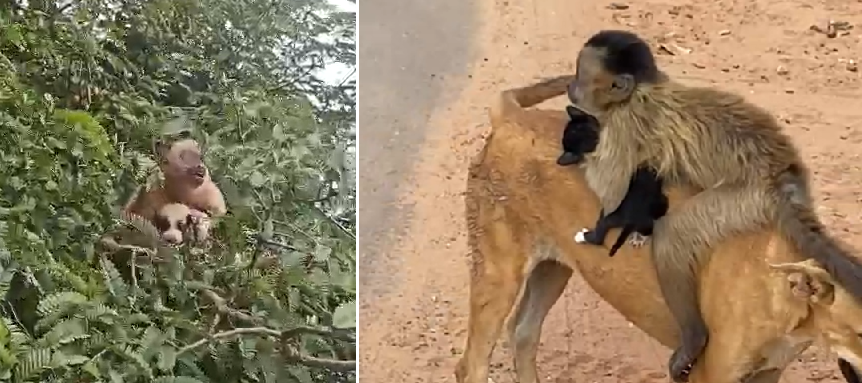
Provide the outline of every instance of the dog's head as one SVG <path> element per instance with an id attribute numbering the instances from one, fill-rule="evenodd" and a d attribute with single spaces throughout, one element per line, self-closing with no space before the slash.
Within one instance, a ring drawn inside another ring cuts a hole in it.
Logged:
<path id="1" fill-rule="evenodd" d="M 182 244 L 185 235 L 193 225 L 192 209 L 183 204 L 175 203 L 171 203 L 163 206 L 155 215 L 154 223 L 159 232 L 162 239 L 166 242 L 175 245 Z"/>
<path id="2" fill-rule="evenodd" d="M 208 171 L 204 163 L 201 149 L 198 143 L 186 134 L 179 137 L 174 141 L 158 140 L 155 144 L 155 150 L 159 161 L 159 165 L 166 179 L 195 187 L 201 185 L 209 179 Z"/>
<path id="3" fill-rule="evenodd" d="M 837 354 L 844 362 L 842 373 L 850 364 L 857 371 L 862 371 L 862 303 L 837 282 L 820 264 L 812 260 L 807 260 L 802 262 L 775 264 L 770 267 L 784 276 L 787 294 L 797 307 L 804 308 L 799 312 L 807 312 L 807 316 L 801 318 L 798 325 L 791 333 L 797 335 L 806 337 Z"/>

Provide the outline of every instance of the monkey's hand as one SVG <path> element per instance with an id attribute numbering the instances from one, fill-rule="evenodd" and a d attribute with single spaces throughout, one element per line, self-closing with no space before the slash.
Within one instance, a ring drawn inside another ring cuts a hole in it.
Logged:
<path id="1" fill-rule="evenodd" d="M 192 233 L 196 242 L 200 243 L 204 243 L 208 240 L 211 223 L 209 215 L 201 211 L 195 209 L 191 209 L 190 215 L 192 223 Z"/>
<path id="2" fill-rule="evenodd" d="M 628 241 L 631 246 L 635 248 L 638 248 L 642 246 L 647 243 L 649 237 L 644 235 L 637 232 L 633 232 L 630 237 Z"/>

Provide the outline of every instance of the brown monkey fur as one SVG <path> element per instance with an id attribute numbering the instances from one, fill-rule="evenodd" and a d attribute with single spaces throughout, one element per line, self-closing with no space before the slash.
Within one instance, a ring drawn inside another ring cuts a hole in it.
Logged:
<path id="1" fill-rule="evenodd" d="M 684 381 L 686 372 L 706 347 L 708 331 L 699 311 L 696 291 L 698 271 L 710 256 L 710 249 L 725 238 L 759 229 L 770 223 L 777 223 L 780 233 L 806 258 L 815 259 L 855 296 L 862 299 L 862 265 L 835 240 L 827 235 L 812 208 L 808 170 L 794 145 L 771 114 L 734 94 L 714 89 L 685 86 L 670 79 L 656 67 L 648 45 L 631 32 L 601 31 L 589 39 L 579 54 L 577 79 L 569 86 L 569 97 L 576 106 L 597 117 L 602 126 L 596 150 L 586 157 L 586 181 L 599 197 L 605 211 L 614 211 L 619 205 L 638 166 L 644 164 L 654 168 L 667 185 L 681 185 L 702 191 L 673 212 L 655 222 L 651 251 L 665 299 L 682 331 L 681 345 L 670 358 L 670 375 L 676 381 Z"/>
<path id="2" fill-rule="evenodd" d="M 193 209 L 206 213 L 213 218 L 225 215 L 227 210 L 222 192 L 212 180 L 202 158 L 200 147 L 196 141 L 191 139 L 183 139 L 169 144 L 160 142 L 156 144 L 156 154 L 164 179 L 163 185 L 147 190 L 143 188 L 131 199 L 124 209 L 125 213 L 137 214 L 153 222 L 159 209 L 169 203 L 179 203 L 184 204 Z"/>
<path id="3" fill-rule="evenodd" d="M 491 131 L 481 152 L 472 159 L 465 198 L 468 239 L 471 256 L 469 312 L 466 346 L 455 372 L 458 383 L 487 383 L 490 357 L 508 314 L 513 313 L 507 326 L 518 383 L 537 383 L 536 357 L 542 323 L 568 282 L 573 269 L 577 269 L 592 288 L 628 320 L 669 348 L 679 346 L 679 330 L 663 298 L 647 248 L 622 247 L 618 256 L 608 259 L 606 248 L 577 244 L 572 239 L 572 227 L 586 227 L 594 222 L 601 206 L 579 169 L 556 166 L 560 132 L 568 117 L 561 111 L 523 109 L 564 94 L 572 75 L 502 92 L 490 109 Z M 764 228 L 713 243 L 712 258 L 700 270 L 697 292 L 701 311 L 710 331 L 710 342 L 690 374 L 691 381 L 715 383 L 777 383 L 784 368 L 814 341 L 818 341 L 858 367 L 862 364 L 862 306 L 816 262 L 805 260 L 771 223 Z M 671 215 L 693 194 L 693 190 L 671 186 L 668 190 Z"/>

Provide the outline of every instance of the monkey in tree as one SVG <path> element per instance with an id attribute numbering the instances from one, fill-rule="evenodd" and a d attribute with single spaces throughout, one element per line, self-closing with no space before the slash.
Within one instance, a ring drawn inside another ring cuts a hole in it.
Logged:
<path id="1" fill-rule="evenodd" d="M 677 382 L 686 380 L 691 367 L 702 353 L 708 341 L 708 330 L 699 309 L 697 275 L 711 248 L 727 237 L 773 225 L 803 256 L 816 260 L 855 297 L 862 299 L 862 265 L 836 240 L 827 234 L 812 208 L 808 171 L 797 150 L 772 115 L 737 95 L 713 89 L 680 85 L 659 70 L 649 47 L 641 38 L 630 32 L 609 30 L 597 33 L 588 40 L 578 55 L 576 75 L 567 92 L 573 105 L 597 118 L 602 126 L 597 149 L 586 158 L 585 179 L 599 197 L 604 211 L 614 211 L 624 198 L 630 181 L 638 166 L 644 164 L 655 169 L 666 185 L 683 185 L 702 190 L 656 222 L 651 243 L 651 253 L 663 295 L 680 328 L 682 341 L 669 360 L 670 377 Z"/>
<path id="2" fill-rule="evenodd" d="M 151 189 L 142 188 L 130 201 L 124 208 L 124 213 L 139 215 L 154 223 L 158 212 L 166 205 L 172 203 L 178 203 L 183 204 L 194 210 L 205 213 L 208 217 L 217 217 L 225 215 L 227 210 L 222 192 L 212 180 L 203 161 L 200 147 L 195 140 L 182 136 L 178 141 L 167 143 L 160 140 L 154 145 L 158 162 L 164 177 L 163 186 L 156 187 Z"/>

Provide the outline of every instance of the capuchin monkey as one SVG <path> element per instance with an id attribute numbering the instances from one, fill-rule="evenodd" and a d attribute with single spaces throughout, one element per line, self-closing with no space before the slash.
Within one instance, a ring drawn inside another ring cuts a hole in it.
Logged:
<path id="1" fill-rule="evenodd" d="M 613 256 L 631 235 L 630 245 L 637 247 L 641 247 L 652 233 L 654 221 L 664 215 L 668 208 L 668 199 L 663 193 L 661 180 L 657 178 L 655 171 L 642 166 L 631 179 L 625 198 L 619 207 L 609 215 L 600 214 L 594 230 L 584 229 L 576 234 L 574 240 L 579 243 L 587 243 L 602 246 L 609 230 L 615 228 L 623 228 L 610 250 L 609 256 Z M 564 130 L 562 141 L 563 153 L 557 160 L 558 165 L 565 166 L 583 163 L 585 155 L 594 151 L 597 145 L 600 126 L 595 118 L 570 105 L 565 108 L 570 118 Z"/>
<path id="2" fill-rule="evenodd" d="M 164 185 L 150 189 L 141 188 L 124 208 L 124 213 L 138 215 L 148 220 L 154 224 L 158 212 L 166 205 L 173 203 L 182 204 L 193 210 L 204 213 L 209 217 L 217 217 L 225 215 L 227 210 L 222 192 L 212 180 L 203 161 L 200 147 L 195 140 L 188 138 L 183 138 L 172 143 L 157 142 L 155 146 L 156 154 L 160 168 L 164 176 Z"/>
<path id="3" fill-rule="evenodd" d="M 708 343 L 708 330 L 699 309 L 698 296 L 698 273 L 714 246 L 728 237 L 775 225 L 782 236 L 803 256 L 818 261 L 844 287 L 857 298 L 862 298 L 862 266 L 838 241 L 827 235 L 812 208 L 809 173 L 797 150 L 771 114 L 734 94 L 714 89 L 685 86 L 674 81 L 658 69 L 650 48 L 641 38 L 630 32 L 608 30 L 597 33 L 588 40 L 578 55 L 576 76 L 568 88 L 569 99 L 578 108 L 596 117 L 601 125 L 598 146 L 585 162 L 585 176 L 589 185 L 599 197 L 604 211 L 614 211 L 624 199 L 631 179 L 639 166 L 652 167 L 668 186 L 683 186 L 701 191 L 655 223 L 651 244 L 651 253 L 663 295 L 681 330 L 681 343 L 669 360 L 669 373 L 674 382 L 686 381 L 691 368 Z"/>

